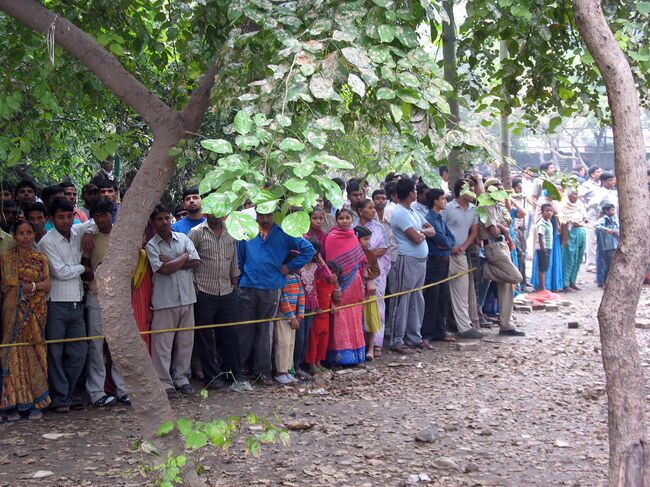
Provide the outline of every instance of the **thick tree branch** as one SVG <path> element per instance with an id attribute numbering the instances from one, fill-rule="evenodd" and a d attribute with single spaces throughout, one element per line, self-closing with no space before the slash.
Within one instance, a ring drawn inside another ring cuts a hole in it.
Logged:
<path id="1" fill-rule="evenodd" d="M 166 120 L 174 116 L 173 110 L 130 74 L 113 55 L 108 52 L 91 37 L 66 19 L 52 12 L 35 0 L 0 0 L 0 9 L 37 32 L 45 34 L 50 26 L 54 23 L 55 29 L 54 39 L 56 43 L 78 59 L 98 77 L 100 81 L 122 101 L 136 111 L 145 121 L 155 134 Z"/>

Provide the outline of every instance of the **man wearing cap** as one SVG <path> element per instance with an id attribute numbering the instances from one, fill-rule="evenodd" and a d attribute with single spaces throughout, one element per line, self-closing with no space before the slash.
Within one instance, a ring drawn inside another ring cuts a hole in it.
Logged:
<path id="1" fill-rule="evenodd" d="M 522 277 L 519 271 L 512 262 L 511 255 L 507 242 L 511 242 L 509 229 L 504 220 L 502 213 L 498 205 L 494 204 L 490 206 L 483 206 L 484 214 L 479 220 L 478 229 L 478 238 L 484 249 L 486 261 L 483 271 L 484 278 L 497 283 L 499 305 L 500 329 L 499 334 L 510 336 L 524 336 L 524 332 L 514 327 L 510 322 L 513 308 L 513 284 L 521 282 Z M 471 175 L 474 192 L 477 196 L 493 185 L 497 186 L 501 184 L 499 180 L 495 178 L 488 180 L 484 188 L 481 175 Z"/>

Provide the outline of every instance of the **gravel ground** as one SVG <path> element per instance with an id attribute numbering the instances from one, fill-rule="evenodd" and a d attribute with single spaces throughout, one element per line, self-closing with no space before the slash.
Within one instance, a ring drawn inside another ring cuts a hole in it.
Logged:
<path id="1" fill-rule="evenodd" d="M 197 398 L 175 402 L 177 413 L 204 419 L 253 413 L 269 416 L 275 412 L 284 423 L 307 429 L 291 432 L 291 446 L 264 445 L 260 457 L 245 455 L 244 443 L 247 427 L 227 452 L 210 449 L 202 453 L 201 464 L 206 465 L 210 485 L 365 486 L 427 485 L 432 486 L 605 486 L 607 470 L 607 410 L 596 313 L 601 291 L 590 283 L 594 275 L 582 275 L 584 290 L 567 296 L 571 303 L 555 312 L 543 311 L 516 315 L 517 323 L 528 332 L 525 338 L 500 338 L 495 327 L 488 338 L 459 350 L 456 344 L 438 343 L 436 349 L 404 358 L 389 353 L 364 368 L 350 369 L 290 388 L 257 386 L 251 393 L 216 392 L 203 401 Z M 131 449 L 139 431 L 127 407 L 116 407 L 105 411 L 91 408 L 66 415 L 47 414 L 38 424 L 24 421 L 11 425 L 0 425 L 0 485 L 110 486 L 147 484 L 139 472 L 140 456 Z M 650 330 L 637 330 L 644 371 L 650 366 Z M 644 289 L 639 307 L 639 320 L 650 319 L 650 289 Z M 432 442 L 415 441 L 415 434 L 428 427 Z M 50 471 L 43 479 L 32 478 L 37 471 Z M 568 329 L 568 321 L 578 321 L 578 329 Z M 53 440 L 42 435 L 48 434 L 64 434 Z"/>

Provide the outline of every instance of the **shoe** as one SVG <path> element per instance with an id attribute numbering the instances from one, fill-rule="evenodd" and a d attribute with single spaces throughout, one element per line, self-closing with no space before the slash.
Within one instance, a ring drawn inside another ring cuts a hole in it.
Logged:
<path id="1" fill-rule="evenodd" d="M 216 377 L 211 380 L 207 382 L 206 381 L 205 387 L 206 389 L 211 390 L 216 390 L 224 388 L 227 386 L 227 382 L 222 378 L 220 377 Z"/>
<path id="2" fill-rule="evenodd" d="M 290 379 L 292 383 L 296 383 L 300 381 L 291 373 L 288 373 L 287 375 L 289 379 Z"/>
<path id="3" fill-rule="evenodd" d="M 492 323 L 484 318 L 481 318 L 479 323 L 481 328 L 491 328 L 492 324 Z"/>
<path id="4" fill-rule="evenodd" d="M 7 415 L 6 419 L 8 423 L 13 423 L 19 421 L 21 418 L 21 414 L 17 411 L 13 411 Z"/>
<path id="5" fill-rule="evenodd" d="M 505 330 L 501 330 L 499 331 L 499 335 L 506 336 L 525 336 L 525 332 L 516 328 L 511 328 L 513 329 Z"/>
<path id="6" fill-rule="evenodd" d="M 245 391 L 252 391 L 253 389 L 249 382 L 247 381 L 237 381 L 232 383 L 229 389 L 234 392 L 241 393 Z"/>
<path id="7" fill-rule="evenodd" d="M 127 406 L 131 406 L 132 404 L 128 394 L 126 394 L 118 398 L 118 402 L 122 404 Z"/>
<path id="8" fill-rule="evenodd" d="M 117 402 L 117 399 L 113 396 L 109 395 L 105 395 L 98 400 L 94 402 L 93 401 L 93 405 L 100 408 L 107 407 L 111 406 Z"/>
<path id="9" fill-rule="evenodd" d="M 28 419 L 34 421 L 42 419 L 43 415 L 41 409 L 37 409 L 35 408 L 31 410 L 29 414 Z"/>
<path id="10" fill-rule="evenodd" d="M 470 328 L 470 329 L 460 333 L 457 335 L 461 338 L 468 339 L 482 339 L 484 336 L 484 334 L 478 330 L 474 329 L 475 328 Z"/>
<path id="11" fill-rule="evenodd" d="M 293 382 L 290 377 L 289 374 L 282 374 L 275 377 L 274 378 L 275 381 L 283 385 L 289 385 L 293 383 Z"/>
<path id="12" fill-rule="evenodd" d="M 424 339 L 417 345 L 413 348 L 417 348 L 425 350 L 434 350 L 434 346 L 431 344 L 429 340 Z"/>
<path id="13" fill-rule="evenodd" d="M 189 384 L 185 384 L 177 388 L 181 395 L 187 396 L 191 396 L 196 394 L 196 392 L 194 388 Z"/>
<path id="14" fill-rule="evenodd" d="M 405 345 L 399 345 L 397 346 L 392 348 L 391 351 L 398 354 L 405 355 L 410 355 L 416 352 L 413 352 L 415 351 L 411 349 Z"/>
<path id="15" fill-rule="evenodd" d="M 166 388 L 165 391 L 169 399 L 178 399 L 181 397 L 180 396 L 177 390 L 173 388 Z"/>
<path id="16" fill-rule="evenodd" d="M 311 375 L 302 369 L 298 368 L 295 375 L 302 379 L 311 379 Z"/>
<path id="17" fill-rule="evenodd" d="M 254 383 L 264 386 L 271 386 L 273 385 L 273 381 L 270 377 L 263 374 L 259 374 L 255 380 Z"/>

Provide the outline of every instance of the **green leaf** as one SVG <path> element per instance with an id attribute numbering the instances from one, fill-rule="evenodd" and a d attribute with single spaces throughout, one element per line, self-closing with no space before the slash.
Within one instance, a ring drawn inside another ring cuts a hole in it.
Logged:
<path id="1" fill-rule="evenodd" d="M 191 431 L 192 425 L 190 420 L 186 418 L 179 418 L 176 424 L 179 431 L 179 432 L 185 436 Z"/>
<path id="2" fill-rule="evenodd" d="M 238 133 L 242 135 L 246 135 L 252 131 L 254 127 L 254 123 L 247 111 L 240 110 L 235 117 L 234 121 L 234 125 L 235 129 Z"/>
<path id="3" fill-rule="evenodd" d="M 313 161 L 309 160 L 305 160 L 295 167 L 293 169 L 293 173 L 299 178 L 304 178 L 310 175 L 315 169 L 315 165 Z"/>
<path id="4" fill-rule="evenodd" d="M 234 210 L 234 206 L 228 193 L 212 193 L 202 199 L 202 209 L 204 212 L 213 214 L 215 217 L 220 218 L 229 215 Z"/>
<path id="5" fill-rule="evenodd" d="M 278 435 L 280 440 L 284 447 L 285 446 L 289 446 L 291 442 L 290 433 L 286 430 L 281 430 Z"/>
<path id="6" fill-rule="evenodd" d="M 350 170 L 354 169 L 354 165 L 347 161 L 331 155 L 326 153 L 322 153 L 317 155 L 316 159 L 320 162 L 332 169 Z M 332 183 L 337 186 L 336 183 Z"/>
<path id="7" fill-rule="evenodd" d="M 274 212 L 276 210 L 278 202 L 281 200 L 277 199 L 275 200 L 271 200 L 257 205 L 255 209 L 257 213 L 262 214 L 270 214 Z"/>
<path id="8" fill-rule="evenodd" d="M 260 143 L 259 139 L 254 135 L 249 135 L 245 136 L 241 135 L 235 138 L 235 142 L 239 148 L 244 150 L 248 150 L 253 147 L 257 147 Z"/>
<path id="9" fill-rule="evenodd" d="M 334 116 L 325 116 L 327 117 L 322 117 L 315 121 L 315 127 L 326 130 L 340 130 L 341 132 L 345 132 L 345 128 L 343 124 L 339 118 Z"/>
<path id="10" fill-rule="evenodd" d="M 522 4 L 516 4 L 518 5 L 513 5 L 510 9 L 511 14 L 516 17 L 522 18 L 527 21 L 531 20 L 533 16 L 528 7 Z"/>
<path id="11" fill-rule="evenodd" d="M 298 211 L 287 215 L 282 222 L 282 228 L 284 232 L 293 237 L 300 237 L 309 231 L 310 225 L 310 218 L 308 213 L 304 211 Z"/>
<path id="12" fill-rule="evenodd" d="M 408 27 L 398 26 L 395 30 L 395 35 L 400 42 L 406 47 L 413 48 L 417 47 L 418 43 L 417 34 L 413 30 Z"/>
<path id="13" fill-rule="evenodd" d="M 199 394 L 202 399 L 207 399 L 209 395 L 208 391 L 206 388 L 202 388 L 204 389 L 201 389 Z"/>
<path id="14" fill-rule="evenodd" d="M 548 132 L 552 133 L 562 122 L 562 117 L 557 116 L 553 118 L 549 121 L 549 125 Z"/>
<path id="15" fill-rule="evenodd" d="M 560 87 L 558 91 L 559 96 L 561 100 L 567 100 L 573 97 L 574 95 L 573 91 L 569 89 L 564 87 Z"/>
<path id="16" fill-rule="evenodd" d="M 168 154 L 171 157 L 176 157 L 182 153 L 183 149 L 180 147 L 173 147 L 169 149 Z"/>
<path id="17" fill-rule="evenodd" d="M 335 93 L 333 85 L 333 80 L 322 76 L 313 76 L 310 81 L 309 86 L 311 92 L 316 98 L 328 100 L 328 99 L 332 98 Z"/>
<path id="18" fill-rule="evenodd" d="M 283 183 L 286 188 L 295 193 L 302 193 L 307 191 L 308 185 L 307 181 L 295 178 L 291 178 Z"/>
<path id="19" fill-rule="evenodd" d="M 646 15 L 650 13 L 650 2 L 639 2 L 635 4 L 635 6 L 636 10 L 642 15 Z"/>
<path id="20" fill-rule="evenodd" d="M 387 9 L 391 8 L 393 5 L 393 0 L 373 0 L 374 3 L 379 6 Z"/>
<path id="21" fill-rule="evenodd" d="M 292 121 L 290 117 L 286 116 L 287 115 L 277 114 L 275 118 L 278 125 L 279 126 L 285 128 L 291 126 Z"/>
<path id="22" fill-rule="evenodd" d="M 355 47 L 345 47 L 341 51 L 346 60 L 356 67 L 361 68 L 367 68 L 371 66 L 371 61 L 366 52 L 359 48 Z"/>
<path id="23" fill-rule="evenodd" d="M 116 56 L 122 56 L 125 52 L 123 47 L 120 45 L 116 43 L 110 45 L 110 49 L 109 50 Z"/>
<path id="24" fill-rule="evenodd" d="M 226 222 L 229 233 L 237 240 L 250 240 L 256 237 L 259 232 L 259 226 L 256 220 L 250 215 L 239 212 L 234 212 L 229 215 Z"/>
<path id="25" fill-rule="evenodd" d="M 399 123 L 402 119 L 403 115 L 403 111 L 402 110 L 399 106 L 392 104 L 390 106 L 390 110 L 392 115 L 395 122 L 395 123 Z"/>
<path id="26" fill-rule="evenodd" d="M 562 197 L 558 189 L 554 183 L 548 180 L 544 180 L 542 184 L 542 188 L 547 191 L 547 195 L 551 200 L 560 201 Z"/>
<path id="27" fill-rule="evenodd" d="M 219 154 L 229 154 L 233 152 L 232 144 L 228 141 L 223 139 L 209 139 L 207 140 L 202 140 L 200 143 L 202 147 L 212 152 Z"/>
<path id="28" fill-rule="evenodd" d="M 489 193 L 485 192 L 487 193 L 481 193 L 478 197 L 477 199 L 480 206 L 492 206 L 494 203 Z"/>
<path id="29" fill-rule="evenodd" d="M 279 147 L 282 151 L 301 151 L 305 149 L 305 144 L 294 138 L 286 138 L 280 142 Z"/>
<path id="30" fill-rule="evenodd" d="M 193 431 L 195 430 L 189 432 L 189 433 L 185 435 L 185 447 L 189 449 L 199 449 L 207 445 L 208 441 L 208 437 L 204 432 L 200 431 Z"/>
<path id="31" fill-rule="evenodd" d="M 166 435 L 172 432 L 174 428 L 174 424 L 173 421 L 169 420 L 163 423 L 159 428 L 156 434 L 157 436 L 161 437 Z"/>
<path id="32" fill-rule="evenodd" d="M 379 100 L 384 99 L 391 100 L 389 99 L 394 99 L 396 95 L 395 91 L 389 88 L 388 88 L 383 87 L 378 89 L 376 93 L 376 98 Z"/>
<path id="33" fill-rule="evenodd" d="M 353 92 L 357 94 L 363 98 L 366 92 L 366 87 L 364 82 L 357 75 L 350 73 L 348 76 L 348 84 Z"/>
<path id="34" fill-rule="evenodd" d="M 388 43 L 392 42 L 395 37 L 395 29 L 393 26 L 384 24 L 385 25 L 380 25 L 377 29 L 381 42 Z"/>
<path id="35" fill-rule="evenodd" d="M 316 147 L 316 148 L 321 149 L 325 146 L 328 138 L 326 133 L 312 129 L 307 129 L 303 134 L 309 143 Z"/>

